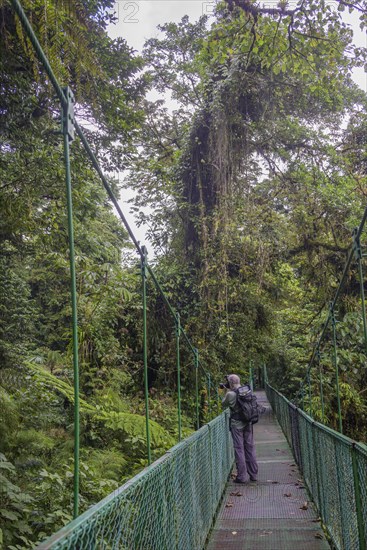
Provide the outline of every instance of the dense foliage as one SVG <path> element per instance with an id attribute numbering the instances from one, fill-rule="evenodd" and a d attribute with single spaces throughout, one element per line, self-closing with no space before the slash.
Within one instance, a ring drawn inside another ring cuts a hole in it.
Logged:
<path id="1" fill-rule="evenodd" d="M 294 397 L 306 369 L 317 333 L 341 275 L 353 228 L 359 224 L 364 207 L 366 172 L 366 140 L 363 136 L 366 123 L 366 94 L 351 81 L 351 70 L 366 63 L 366 50 L 353 46 L 351 31 L 340 16 L 346 6 L 340 1 L 337 11 L 326 3 L 301 2 L 296 8 L 259 9 L 248 1 L 219 6 L 216 23 L 207 32 L 204 19 L 193 25 L 186 17 L 180 23 L 163 25 L 164 38 L 148 40 L 144 54 L 151 65 L 154 86 L 171 93 L 180 108 L 171 114 L 159 101 L 152 121 L 144 129 L 148 145 L 130 182 L 139 190 L 139 203 L 149 200 L 156 209 L 155 242 L 157 250 L 165 247 L 164 261 L 169 258 L 192 275 L 190 302 L 195 299 L 198 305 L 189 317 L 191 326 L 200 332 L 201 342 L 213 369 L 247 371 L 251 360 L 256 364 L 268 363 L 273 383 Z M 343 349 L 339 359 L 341 370 L 349 373 L 343 378 L 342 391 L 343 408 L 350 435 L 359 436 L 366 420 L 363 396 L 365 346 L 363 342 L 358 277 L 353 271 L 336 313 L 356 351 L 345 349 L 344 330 L 340 324 L 339 343 Z M 336 409 L 331 347 L 326 341 L 324 357 L 328 396 L 327 420 L 336 427 Z M 352 6 L 361 14 L 361 26 L 365 25 L 365 5 L 359 3 Z M 352 336 L 350 317 L 358 327 L 359 339 Z M 315 396 L 314 410 L 319 414 L 320 402 Z M 360 412 L 358 423 L 354 420 L 357 408 Z"/>
<path id="2" fill-rule="evenodd" d="M 191 274 L 190 303 L 197 302 L 198 306 L 191 310 L 190 325 L 200 333 L 201 343 L 214 370 L 247 370 L 251 359 L 258 365 L 264 362 L 271 366 L 271 378 L 284 392 L 297 390 L 310 356 L 311 345 L 321 324 L 320 315 L 331 299 L 342 271 L 353 228 L 359 223 L 364 207 L 366 173 L 365 154 L 366 95 L 351 81 L 351 68 L 365 64 L 365 50 L 353 47 L 351 30 L 342 21 L 343 1 L 337 11 L 326 3 L 301 2 L 294 10 L 282 8 L 261 10 L 243 1 L 236 10 L 234 6 L 219 8 L 216 22 L 208 33 L 204 19 L 193 25 L 185 17 L 180 24 L 163 25 L 164 38 L 148 40 L 144 54 L 151 66 L 154 84 L 160 91 L 170 91 L 180 108 L 171 114 L 159 101 L 143 132 L 148 145 L 130 181 L 139 191 L 138 205 L 148 200 L 156 208 L 153 222 L 156 250 L 164 249 L 164 256 Z M 360 423 L 365 423 L 365 408 L 358 392 L 364 388 L 364 344 L 360 337 L 353 359 L 350 350 L 345 352 L 354 369 L 354 381 L 345 363 L 339 366 L 350 374 L 343 381 L 344 412 L 360 408 Z M 358 279 L 353 272 L 338 313 L 340 322 L 351 313 L 361 332 Z M 334 395 L 331 353 L 326 344 L 325 365 L 330 395 Z M 333 396 L 326 416 L 335 425 L 335 401 Z M 360 2 L 355 8 L 365 23 L 365 9 Z"/>
<path id="3" fill-rule="evenodd" d="M 254 2 L 236 1 L 220 3 L 211 26 L 205 16 L 193 24 L 185 16 L 179 24 L 162 24 L 160 38 L 147 40 L 142 58 L 135 55 L 123 39 L 111 40 L 105 30 L 114 17 L 112 0 L 83 0 L 72 2 L 27 0 L 22 2 L 58 78 L 75 91 L 77 115 L 108 174 L 130 168 L 125 184 L 137 190 L 134 206 L 148 227 L 157 275 L 215 381 L 229 371 L 248 376 L 250 366 L 259 368 L 266 363 L 271 382 L 295 399 L 323 319 L 341 275 L 353 229 L 362 217 L 367 187 L 366 94 L 351 81 L 351 69 L 366 64 L 366 50 L 354 47 L 352 33 L 340 15 L 345 7 L 356 11 L 365 25 L 366 2 L 338 2 L 338 11 L 325 2 L 301 1 L 292 10 L 284 3 L 273 9 L 258 9 Z M 0 534 L 5 548 L 29 548 L 72 518 L 73 390 L 68 244 L 62 142 L 59 125 L 60 109 L 47 78 L 8 2 L 1 1 L 1 68 L 0 223 L 0 395 L 2 416 L 0 426 Z M 71 145 L 78 302 L 82 441 L 81 446 L 81 507 L 82 511 L 114 489 L 146 463 L 142 359 L 142 329 L 140 271 L 125 231 L 115 216 L 100 183 L 77 140 Z M 177 440 L 175 349 L 174 324 L 161 298 L 149 282 L 149 382 L 153 455 L 159 456 Z M 367 424 L 365 350 L 357 273 L 353 267 L 338 305 L 338 342 L 344 429 L 350 436 L 362 439 Z M 331 337 L 328 333 L 322 348 L 326 422 L 337 428 Z M 194 429 L 192 356 L 182 348 L 183 435 Z M 148 101 L 147 92 L 151 87 L 174 99 L 176 107 L 172 112 L 163 100 Z M 312 378 L 313 392 L 312 409 L 316 418 L 322 418 L 316 369 Z M 203 386 L 200 418 L 208 419 L 208 397 Z M 111 178 L 111 184 L 117 196 L 121 186 Z"/>

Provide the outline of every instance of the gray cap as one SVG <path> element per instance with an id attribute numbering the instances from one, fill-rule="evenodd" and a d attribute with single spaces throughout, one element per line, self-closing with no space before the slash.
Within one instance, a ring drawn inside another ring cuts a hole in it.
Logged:
<path id="1" fill-rule="evenodd" d="M 227 379 L 231 386 L 239 385 L 240 383 L 240 379 L 238 375 L 234 374 L 230 374 Z"/>

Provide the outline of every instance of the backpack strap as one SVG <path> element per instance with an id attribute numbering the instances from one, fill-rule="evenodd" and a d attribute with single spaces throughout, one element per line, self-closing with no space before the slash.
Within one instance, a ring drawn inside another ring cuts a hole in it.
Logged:
<path id="1" fill-rule="evenodd" d="M 237 403 L 238 395 L 238 390 L 240 388 L 236 388 L 238 389 L 232 390 L 236 393 L 236 402 L 233 410 L 231 407 L 230 418 L 232 420 L 240 420 L 240 418 L 239 407 Z"/>

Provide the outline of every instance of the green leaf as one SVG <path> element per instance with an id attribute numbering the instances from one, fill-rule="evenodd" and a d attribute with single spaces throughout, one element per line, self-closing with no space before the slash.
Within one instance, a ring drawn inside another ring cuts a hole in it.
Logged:
<path id="1" fill-rule="evenodd" d="M 18 520 L 19 516 L 19 515 L 9 510 L 1 509 L 0 508 L 0 513 L 3 517 L 12 521 L 14 521 Z"/>

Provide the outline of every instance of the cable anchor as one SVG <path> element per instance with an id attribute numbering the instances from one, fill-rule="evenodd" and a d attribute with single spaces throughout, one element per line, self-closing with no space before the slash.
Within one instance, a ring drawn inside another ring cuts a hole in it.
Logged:
<path id="1" fill-rule="evenodd" d="M 64 87 L 63 90 L 66 100 L 67 101 L 65 106 L 63 106 L 62 127 L 63 134 L 68 136 L 69 142 L 73 141 L 75 137 L 75 124 L 74 107 L 75 99 L 72 91 L 70 87 Z"/>

